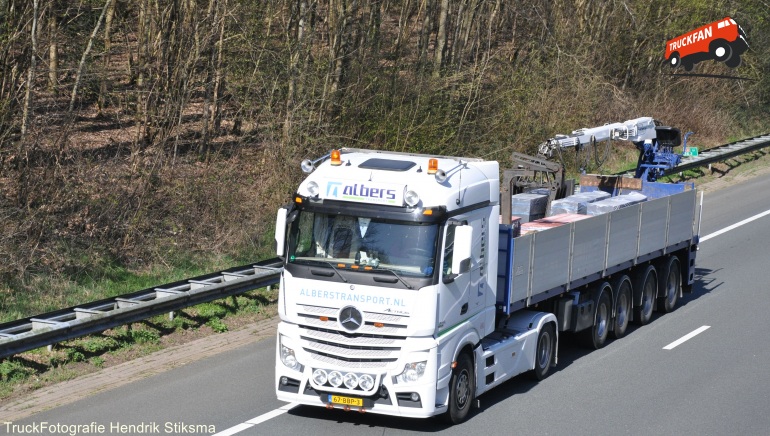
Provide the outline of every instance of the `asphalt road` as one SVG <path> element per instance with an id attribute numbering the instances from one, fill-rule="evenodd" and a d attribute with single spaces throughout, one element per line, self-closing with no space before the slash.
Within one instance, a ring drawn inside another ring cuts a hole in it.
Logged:
<path id="1" fill-rule="evenodd" d="M 248 435 L 369 435 L 429 433 L 498 435 L 503 434 L 581 435 L 609 434 L 724 435 L 767 435 L 770 431 L 770 300 L 765 276 L 770 267 L 770 214 L 718 235 L 714 233 L 770 209 L 770 176 L 764 176 L 706 195 L 701 236 L 714 235 L 701 244 L 697 262 L 697 281 L 692 294 L 687 294 L 673 313 L 655 316 L 650 326 L 632 327 L 625 338 L 611 342 L 602 350 L 588 351 L 570 342 L 568 335 L 562 335 L 558 368 L 545 380 L 537 383 L 520 376 L 480 397 L 480 406 L 464 424 L 448 428 L 440 419 L 414 420 L 300 406 L 292 407 L 276 400 L 273 389 L 274 340 L 264 340 L 38 414 L 12 424 L 0 424 L 0 434 L 69 434 L 77 428 L 54 426 L 89 425 L 93 435 L 103 426 L 103 434 L 183 434 L 191 432 Z M 672 348 L 677 340 L 695 331 L 701 332 Z"/>

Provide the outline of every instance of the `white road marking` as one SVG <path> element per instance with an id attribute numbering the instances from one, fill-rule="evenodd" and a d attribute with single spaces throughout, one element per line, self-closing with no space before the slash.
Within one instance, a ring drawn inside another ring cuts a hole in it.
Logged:
<path id="1" fill-rule="evenodd" d="M 665 350 L 670 350 L 687 341 L 687 340 L 691 339 L 706 330 L 710 328 L 710 326 L 703 326 L 699 328 L 677 340 L 662 348 Z"/>
<path id="2" fill-rule="evenodd" d="M 230 436 L 238 433 L 276 417 L 285 413 L 299 405 L 298 403 L 289 403 L 279 408 L 249 420 L 243 423 L 236 425 L 213 435 L 214 436 Z"/>
<path id="3" fill-rule="evenodd" d="M 715 232 L 701 238 L 700 237 L 700 242 L 703 242 L 707 240 L 725 233 L 735 229 L 746 224 L 761 218 L 765 216 L 770 215 L 770 210 L 761 213 L 741 221 L 737 223 Z"/>

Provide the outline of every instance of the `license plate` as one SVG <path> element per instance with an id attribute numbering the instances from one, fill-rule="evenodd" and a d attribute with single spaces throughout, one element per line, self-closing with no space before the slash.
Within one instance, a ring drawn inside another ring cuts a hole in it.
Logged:
<path id="1" fill-rule="evenodd" d="M 328 395 L 328 399 L 329 403 L 336 404 L 361 407 L 363 406 L 363 399 L 359 398 L 355 398 L 335 395 Z"/>

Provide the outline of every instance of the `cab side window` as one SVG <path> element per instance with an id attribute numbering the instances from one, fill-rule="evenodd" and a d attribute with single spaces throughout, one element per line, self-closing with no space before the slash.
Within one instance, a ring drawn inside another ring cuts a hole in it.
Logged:
<path id="1" fill-rule="evenodd" d="M 444 248 L 442 271 L 443 276 L 447 277 L 445 276 L 452 274 L 451 268 L 452 264 L 455 233 L 456 225 L 448 225 L 446 230 L 446 234 Z"/>

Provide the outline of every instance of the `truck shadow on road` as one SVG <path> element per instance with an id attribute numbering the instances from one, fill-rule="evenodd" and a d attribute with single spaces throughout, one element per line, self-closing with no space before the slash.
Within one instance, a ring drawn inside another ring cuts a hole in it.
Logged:
<path id="1" fill-rule="evenodd" d="M 330 410 L 308 406 L 300 406 L 290 410 L 288 414 L 307 419 L 318 420 L 319 435 L 324 432 L 319 430 L 326 425 L 334 425 L 336 434 L 360 433 L 364 429 L 386 428 L 398 430 L 426 432 L 439 432 L 455 427 L 462 431 L 462 427 L 474 425 L 474 419 L 478 419 L 484 411 L 517 395 L 526 393 L 540 384 L 526 374 L 521 374 L 482 395 L 478 398 L 479 407 L 471 410 L 468 420 L 458 426 L 451 426 L 441 416 L 428 419 L 418 419 L 402 418 L 352 411 L 348 412 L 338 409 Z M 632 342 L 637 331 L 643 333 L 645 326 L 630 325 L 624 338 L 616 340 L 608 339 L 607 348 L 600 350 L 591 350 L 584 345 L 579 334 L 563 333 L 559 335 L 559 346 L 558 365 L 551 370 L 551 376 L 568 368 L 577 361 L 593 352 L 601 353 L 618 341 Z M 674 311 L 668 314 L 655 312 L 650 324 L 654 325 L 662 316 L 675 316 L 687 306 L 720 287 L 723 283 L 714 276 L 719 270 L 696 268 L 692 292 L 683 294 Z M 340 424 L 352 426 L 350 429 L 340 428 Z M 661 347 L 667 344 L 661 343 Z"/>

